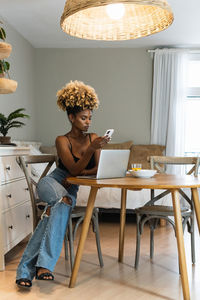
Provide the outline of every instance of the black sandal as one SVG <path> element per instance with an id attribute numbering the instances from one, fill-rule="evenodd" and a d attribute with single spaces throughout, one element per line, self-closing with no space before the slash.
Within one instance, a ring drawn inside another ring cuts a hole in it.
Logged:
<path id="1" fill-rule="evenodd" d="M 46 281 L 50 280 L 54 280 L 54 278 L 53 274 L 49 272 L 44 272 L 46 273 L 41 273 L 38 277 L 37 273 L 35 277 L 37 280 L 48 280 Z M 43 278 L 45 277 L 53 277 L 51 278 Z"/>
<path id="2" fill-rule="evenodd" d="M 27 289 L 31 288 L 32 284 L 31 280 L 30 280 L 26 278 L 21 278 L 17 280 L 16 279 L 16 283 L 18 287 L 22 288 Z M 25 284 L 25 285 L 21 284 L 23 281 Z M 28 284 L 27 286 L 26 284 L 27 282 Z"/>

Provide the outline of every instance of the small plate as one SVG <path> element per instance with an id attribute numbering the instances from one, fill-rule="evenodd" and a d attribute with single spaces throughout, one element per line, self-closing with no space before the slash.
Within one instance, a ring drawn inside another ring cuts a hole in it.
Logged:
<path id="1" fill-rule="evenodd" d="M 157 172 L 157 170 L 142 169 L 140 170 L 135 171 L 133 170 L 129 170 L 129 172 L 132 176 L 142 178 L 150 178 L 154 176 Z"/>

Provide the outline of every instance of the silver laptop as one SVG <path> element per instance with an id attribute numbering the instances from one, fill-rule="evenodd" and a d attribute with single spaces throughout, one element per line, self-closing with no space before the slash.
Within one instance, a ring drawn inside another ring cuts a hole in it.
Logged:
<path id="1" fill-rule="evenodd" d="M 101 150 L 100 156 L 97 173 L 96 175 L 84 176 L 77 176 L 77 178 L 87 178 L 100 179 L 113 178 L 117 178 L 124 177 L 126 174 L 129 159 L 130 151 L 131 150 Z"/>

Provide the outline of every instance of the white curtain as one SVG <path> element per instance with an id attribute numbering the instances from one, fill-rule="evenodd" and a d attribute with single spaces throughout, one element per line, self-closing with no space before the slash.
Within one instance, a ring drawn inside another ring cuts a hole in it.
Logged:
<path id="1" fill-rule="evenodd" d="M 156 49 L 154 56 L 154 69 L 153 84 L 152 107 L 151 132 L 151 144 L 158 144 L 166 146 L 166 156 L 182 156 L 184 152 L 184 102 L 186 95 L 185 83 L 186 73 L 186 62 L 187 56 L 186 51 L 177 49 Z"/>

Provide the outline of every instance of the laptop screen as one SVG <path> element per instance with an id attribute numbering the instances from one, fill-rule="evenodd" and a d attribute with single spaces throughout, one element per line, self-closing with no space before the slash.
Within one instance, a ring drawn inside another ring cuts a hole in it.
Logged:
<path id="1" fill-rule="evenodd" d="M 124 177 L 126 174 L 129 159 L 130 151 L 131 150 L 101 150 L 101 151 L 96 179 L 105 178 L 109 178 Z"/>

